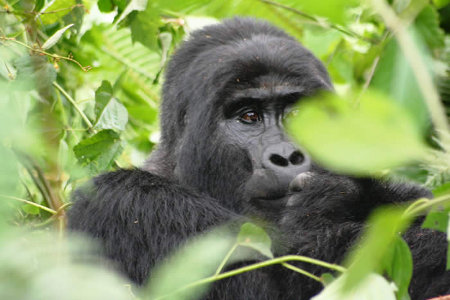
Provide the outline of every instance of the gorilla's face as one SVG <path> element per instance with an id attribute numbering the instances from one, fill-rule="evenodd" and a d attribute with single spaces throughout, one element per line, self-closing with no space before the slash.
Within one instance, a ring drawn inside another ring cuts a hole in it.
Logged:
<path id="1" fill-rule="evenodd" d="M 244 33 L 239 26 L 230 30 L 236 30 L 235 40 L 227 40 L 218 27 L 213 26 L 194 34 L 193 42 L 188 41 L 175 55 L 168 71 L 164 89 L 162 112 L 163 139 L 160 152 L 154 155 L 158 168 L 166 171 L 163 175 L 174 178 L 180 183 L 212 196 L 228 207 L 238 211 L 252 206 L 280 206 L 288 191 L 289 185 L 297 175 L 310 169 L 311 162 L 304 152 L 287 137 L 283 127 L 283 119 L 297 100 L 321 90 L 332 88 L 325 68 L 309 51 L 284 33 L 271 30 L 269 34 L 259 32 L 258 26 Z"/>
<path id="2" fill-rule="evenodd" d="M 224 116 L 218 129 L 228 144 L 236 145 L 245 152 L 251 162 L 252 171 L 242 186 L 243 195 L 245 200 L 256 205 L 282 205 L 288 190 L 289 183 L 299 174 L 308 171 L 311 165 L 309 157 L 295 144 L 290 140 L 284 131 L 283 120 L 293 107 L 297 100 L 303 96 L 304 91 L 301 86 L 289 85 L 285 83 L 268 82 L 263 79 L 256 79 L 257 86 L 235 91 L 223 106 Z M 266 79 L 272 76 L 265 76 Z"/>

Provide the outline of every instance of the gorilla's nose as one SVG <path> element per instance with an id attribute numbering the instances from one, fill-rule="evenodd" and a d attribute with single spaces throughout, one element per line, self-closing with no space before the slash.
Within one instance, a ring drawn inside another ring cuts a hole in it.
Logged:
<path id="1" fill-rule="evenodd" d="M 288 180 L 289 182 L 297 175 L 301 173 L 309 171 L 311 163 L 309 157 L 303 153 L 296 147 L 292 143 L 286 142 L 280 142 L 280 143 L 269 145 L 265 150 L 263 154 L 263 166 L 267 169 L 272 170 L 276 175 L 282 181 Z"/>

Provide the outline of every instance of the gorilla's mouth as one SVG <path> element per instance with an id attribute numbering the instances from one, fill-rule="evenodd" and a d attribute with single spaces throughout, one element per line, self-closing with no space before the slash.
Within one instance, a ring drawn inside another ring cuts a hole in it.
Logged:
<path id="1" fill-rule="evenodd" d="M 281 181 L 279 177 L 274 174 L 274 173 L 264 169 L 257 169 L 250 178 L 245 185 L 245 195 L 246 199 L 250 199 L 250 203 L 259 205 L 268 206 L 282 206 L 286 204 L 289 184 L 288 180 Z"/>

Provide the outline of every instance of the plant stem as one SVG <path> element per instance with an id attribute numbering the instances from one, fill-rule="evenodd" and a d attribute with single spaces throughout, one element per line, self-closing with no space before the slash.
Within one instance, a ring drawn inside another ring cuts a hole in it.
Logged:
<path id="1" fill-rule="evenodd" d="M 214 275 L 216 276 L 216 275 L 220 274 L 220 273 L 228 260 L 239 245 L 238 243 L 235 243 L 225 256 L 224 258 L 217 269 Z"/>
<path id="2" fill-rule="evenodd" d="M 321 283 L 323 283 L 321 279 L 320 278 L 305 270 L 299 268 L 287 263 L 282 263 L 282 267 L 283 266 L 293 271 L 297 272 L 306 276 Z"/>
<path id="3" fill-rule="evenodd" d="M 154 299 L 154 300 L 158 300 L 166 298 L 178 293 L 184 290 L 198 286 L 216 281 L 230 277 L 260 268 L 269 266 L 277 264 L 281 264 L 287 261 L 299 261 L 313 264 L 334 270 L 340 272 L 345 272 L 346 268 L 338 265 L 329 263 L 315 259 L 303 256 L 295 255 L 287 255 L 249 265 L 233 270 L 223 273 L 215 275 L 193 282 L 178 289 L 173 292 Z M 301 269 L 296 268 L 296 272 Z"/>
<path id="4" fill-rule="evenodd" d="M 48 212 L 52 214 L 56 214 L 57 212 L 57 211 L 34 202 L 26 200 L 26 199 L 19 198 L 17 197 L 0 194 L 0 197 L 7 198 L 5 199 L 10 199 L 18 201 L 31 205 Z"/>
<path id="5" fill-rule="evenodd" d="M 450 205 L 450 194 L 449 194 L 424 202 L 423 199 L 419 199 L 420 203 L 421 204 L 413 206 L 414 202 L 410 207 L 412 206 L 412 208 L 408 208 L 405 212 L 405 216 L 410 216 L 414 217 L 422 213 L 427 211 L 428 209 L 432 207 L 440 204 L 449 203 Z"/>
<path id="6" fill-rule="evenodd" d="M 83 112 L 78 106 L 74 99 L 56 82 L 53 82 L 53 84 L 66 98 L 74 107 L 80 115 L 84 121 L 87 125 L 89 129 L 92 129 L 93 125 L 92 124 L 85 114 Z"/>
<path id="7" fill-rule="evenodd" d="M 386 24 L 394 34 L 405 57 L 411 67 L 426 103 L 428 107 L 432 120 L 440 140 L 442 140 L 442 134 L 449 131 L 445 111 L 440 100 L 439 95 L 421 55 L 413 40 L 409 34 L 404 23 L 395 13 L 384 0 L 372 0 L 372 5 L 382 18 Z"/>

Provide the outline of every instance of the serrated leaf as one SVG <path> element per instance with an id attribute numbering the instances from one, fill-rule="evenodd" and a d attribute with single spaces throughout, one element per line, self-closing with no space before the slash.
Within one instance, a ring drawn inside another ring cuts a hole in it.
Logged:
<path id="1" fill-rule="evenodd" d="M 99 116 L 95 125 L 95 129 L 110 129 L 118 131 L 123 131 L 128 121 L 128 113 L 126 109 L 119 101 L 114 98 L 112 98 L 108 103 Z"/>
<path id="2" fill-rule="evenodd" d="M 237 243 L 241 246 L 248 247 L 253 249 L 259 252 L 266 257 L 273 258 L 273 254 L 271 250 L 271 239 L 264 230 L 260 227 L 252 223 L 246 223 L 241 226 L 241 228 L 237 238 Z"/>
<path id="3" fill-rule="evenodd" d="M 53 34 L 50 38 L 48 38 L 42 46 L 42 49 L 48 49 L 55 45 L 60 39 L 63 35 L 65 31 L 74 25 L 75 24 L 70 24 L 60 29 Z"/>
<path id="4" fill-rule="evenodd" d="M 387 274 L 395 283 L 398 289 L 396 293 L 397 295 L 397 299 L 404 299 L 409 296 L 408 291 L 409 284 L 412 277 L 413 267 L 413 262 L 411 253 L 409 248 L 406 242 L 400 237 L 396 237 L 393 242 L 391 247 L 389 249 L 390 254 L 387 254 L 387 258 L 385 261 L 385 270 Z"/>
<path id="5" fill-rule="evenodd" d="M 348 101 L 344 100 L 333 94 L 323 94 L 301 102 L 298 106 L 298 114 L 287 121 L 288 130 L 294 138 L 315 160 L 328 168 L 341 172 L 356 174 L 369 174 L 406 163 L 423 157 L 426 149 L 414 121 L 398 106 L 384 97 L 374 92 L 366 92 L 362 98 L 359 109 L 354 108 Z"/>
<path id="6" fill-rule="evenodd" d="M 119 24 L 122 20 L 132 12 L 135 11 L 143 11 L 146 9 L 147 5 L 147 0 L 131 0 L 128 4 L 125 9 L 115 23 L 115 24 Z"/>
<path id="7" fill-rule="evenodd" d="M 159 11 L 155 6 L 154 8 L 150 3 L 145 11 L 137 12 L 131 19 L 131 23 L 130 28 L 133 42 L 139 42 L 150 49 L 155 50 L 157 49 L 158 41 L 159 26 L 162 24 L 159 15 Z"/>
<path id="8" fill-rule="evenodd" d="M 112 164 L 115 158 L 119 155 L 122 150 L 120 137 L 119 134 L 112 130 L 103 130 L 88 138 L 83 140 L 73 148 L 75 155 L 81 164 L 95 170 L 100 171 L 108 169 Z"/>
<path id="9" fill-rule="evenodd" d="M 117 99 L 113 98 L 113 89 L 110 83 L 104 80 L 101 85 L 96 91 L 96 99 L 95 110 L 96 116 L 95 129 L 110 129 L 118 131 L 123 131 L 128 121 L 128 113 L 126 109 Z"/>

